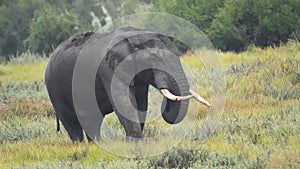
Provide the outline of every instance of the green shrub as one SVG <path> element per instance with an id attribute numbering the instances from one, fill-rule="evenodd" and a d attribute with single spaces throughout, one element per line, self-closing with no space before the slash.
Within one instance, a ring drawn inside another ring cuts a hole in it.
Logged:
<path id="1" fill-rule="evenodd" d="M 48 96 L 44 82 L 38 81 L 35 81 L 31 82 L 19 82 L 21 83 L 9 82 L 4 84 L 0 84 L 0 105 L 4 103 L 8 103 L 11 100 L 16 100 L 26 98 L 34 100 L 47 99 L 48 99 Z"/>
<path id="2" fill-rule="evenodd" d="M 171 151 L 167 152 L 160 156 L 149 160 L 149 168 L 155 168 L 153 169 L 164 168 L 176 168 L 180 169 L 189 168 L 193 169 L 204 168 L 238 168 L 236 169 L 243 168 L 263 168 L 266 166 L 268 157 L 267 156 L 257 157 L 253 159 L 249 158 L 242 154 L 232 154 L 215 152 L 211 152 L 206 149 L 182 149 L 174 149 Z"/>
<path id="3" fill-rule="evenodd" d="M 188 149 L 184 149 L 180 148 L 178 149 L 174 149 L 170 151 L 166 152 L 159 156 L 152 159 L 150 159 L 149 166 L 149 167 L 158 168 L 188 168 L 192 166 L 195 162 L 199 161 L 203 162 L 203 163 L 208 161 L 209 155 L 208 151 L 206 150 Z"/>
<path id="4" fill-rule="evenodd" d="M 18 56 L 14 57 L 10 57 L 8 64 L 20 64 L 24 65 L 22 64 L 35 63 L 39 63 L 43 61 L 47 61 L 47 56 L 45 55 L 39 55 L 31 52 L 31 51 L 27 51 Z"/>
<path id="5" fill-rule="evenodd" d="M 51 124 L 52 123 L 45 119 L 40 119 L 36 121 L 27 121 L 20 119 L 16 118 L 10 121 L 1 122 L 0 125 L 0 144 L 7 143 L 14 143 L 20 141 L 32 140 L 37 139 L 50 137 L 51 135 L 55 135 L 55 125 Z"/>
<path id="6" fill-rule="evenodd" d="M 247 48 L 248 46 L 253 44 L 260 47 L 264 47 L 276 45 L 279 46 L 282 42 L 286 43 L 290 39 L 298 39 L 293 35 L 300 30 L 299 29 L 300 20 L 299 18 L 300 14 L 297 9 L 299 8 L 299 2 L 295 0 L 280 1 L 252 0 L 226 0 L 224 7 L 219 10 L 216 14 L 216 18 L 212 22 L 208 30 L 209 37 L 217 48 L 224 50 L 231 50 L 240 51 Z"/>
<path id="7" fill-rule="evenodd" d="M 48 54 L 53 51 L 54 48 L 60 43 L 65 40 L 71 35 L 75 33 L 78 20 L 74 14 L 70 12 L 66 11 L 60 13 L 53 8 L 50 7 L 39 10 L 37 10 L 34 14 L 33 22 L 30 25 L 30 30 L 31 34 L 24 42 L 25 46 L 29 48 L 32 52 L 41 54 L 45 53 Z"/>

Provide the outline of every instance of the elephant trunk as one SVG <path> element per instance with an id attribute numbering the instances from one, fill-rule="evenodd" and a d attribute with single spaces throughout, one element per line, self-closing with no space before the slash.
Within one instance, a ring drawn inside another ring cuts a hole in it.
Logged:
<path id="1" fill-rule="evenodd" d="M 153 73 L 155 74 L 154 78 L 157 86 L 156 86 L 162 93 L 165 96 L 162 103 L 161 109 L 162 115 L 165 121 L 170 124 L 176 124 L 182 121 L 186 115 L 186 114 L 188 110 L 189 98 L 193 97 L 189 92 L 189 85 L 187 81 L 186 77 L 181 67 L 176 67 L 178 68 L 173 69 L 172 75 L 170 75 L 166 73 L 161 71 L 158 73 Z"/>

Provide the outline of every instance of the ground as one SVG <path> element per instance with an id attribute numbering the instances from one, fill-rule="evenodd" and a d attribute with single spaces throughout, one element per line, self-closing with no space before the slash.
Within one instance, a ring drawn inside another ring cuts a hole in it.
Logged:
<path id="1" fill-rule="evenodd" d="M 102 149 L 98 145 L 89 143 L 74 144 L 69 140 L 65 130 L 56 134 L 56 125 L 53 109 L 44 86 L 44 72 L 48 60 L 26 52 L 21 58 L 17 58 L 6 64 L 0 63 L 0 168 L 30 168 L 34 166 L 38 168 L 300 168 L 300 101 L 300 44 L 296 42 L 291 42 L 280 47 L 263 49 L 252 47 L 244 52 L 238 54 L 230 52 L 224 53 L 218 52 L 226 77 L 226 104 L 222 118 L 214 135 L 202 144 L 197 137 L 197 132 L 201 127 L 201 123 L 208 112 L 208 108 L 200 106 L 197 113 L 200 123 L 193 128 L 190 134 L 172 149 L 160 155 L 154 157 L 129 159 L 115 155 Z M 182 57 L 182 61 L 197 73 L 203 71 L 204 67 L 198 58 L 191 52 Z M 146 135 L 150 136 L 163 130 L 165 125 L 155 124 L 149 124 L 145 130 Z M 108 117 L 109 124 L 123 132 L 121 126 L 114 116 Z M 198 84 L 200 89 L 210 85 L 204 81 Z M 209 99 L 209 90 L 200 94 Z M 122 152 L 122 144 L 117 146 Z"/>

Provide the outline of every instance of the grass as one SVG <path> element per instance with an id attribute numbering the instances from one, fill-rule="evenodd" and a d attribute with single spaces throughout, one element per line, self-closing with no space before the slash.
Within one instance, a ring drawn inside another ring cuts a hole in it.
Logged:
<path id="1" fill-rule="evenodd" d="M 300 43 L 290 41 L 287 45 L 276 48 L 268 48 L 263 50 L 259 48 L 253 47 L 244 52 L 238 54 L 230 52 L 226 53 L 218 52 L 223 67 L 226 75 L 226 105 L 222 118 L 214 135 L 203 144 L 199 135 L 204 119 L 208 113 L 208 109 L 202 106 L 198 108 L 191 107 L 190 111 L 197 113 L 197 117 L 200 121 L 178 145 L 168 151 L 154 157 L 129 159 L 115 155 L 94 144 L 83 143 L 79 144 L 72 144 L 63 128 L 62 133 L 56 133 L 55 125 L 54 112 L 45 90 L 43 78 L 47 60 L 28 53 L 23 59 L 17 59 L 5 64 L 0 64 L 0 132 L 0 168 L 127 168 L 300 168 L 300 106 L 299 101 L 300 95 Z M 182 58 L 184 65 L 189 65 L 188 79 L 196 79 L 190 84 L 199 90 L 204 97 L 210 99 L 210 85 L 204 67 L 199 58 L 192 53 L 189 53 Z M 160 119 L 147 124 L 144 132 L 148 137 L 156 134 L 169 127 Z M 123 135 L 124 131 L 115 116 L 111 115 L 106 120 L 110 126 L 114 127 L 119 135 Z M 128 146 L 136 146 L 121 142 L 113 144 L 107 144 L 120 152 L 128 150 Z M 153 152 L 157 148 L 157 144 L 151 143 L 150 148 Z M 166 144 L 170 143 L 165 139 Z M 153 95 L 154 100 L 157 95 Z"/>
<path id="2" fill-rule="evenodd" d="M 43 81 L 44 79 L 44 73 L 47 62 L 46 60 L 39 63 L 19 64 L 0 65 L 0 81 L 3 83 L 11 81 L 17 82 L 26 81 L 31 81 L 38 80 Z"/>
<path id="3" fill-rule="evenodd" d="M 6 64 L 0 64 L 0 81 L 1 83 L 5 83 L 13 81 L 14 82 L 35 81 L 42 81 L 44 80 L 44 76 L 45 70 L 48 60 L 45 56 L 41 56 L 33 54 L 29 52 L 25 52 L 20 56 L 15 58 L 11 58 L 10 62 Z"/>
<path id="4" fill-rule="evenodd" d="M 1 151 L 8 151 L 12 153 L 4 153 L 5 157 L 8 157 L 3 160 L 1 160 L 2 164 L 9 164 L 13 159 L 15 163 L 26 165 L 33 165 L 37 163 L 49 162 L 65 160 L 76 161 L 82 162 L 82 164 L 87 164 L 94 163 L 95 158 L 104 161 L 110 161 L 120 159 L 120 158 L 100 149 L 97 145 L 69 144 L 68 140 L 61 140 L 56 137 L 55 139 L 43 140 L 34 140 L 30 142 L 22 142 L 14 144 L 15 145 L 7 144 Z M 12 152 L 20 152 L 17 154 Z M 22 160 L 26 158 L 26 161 Z M 92 157 L 94 158 L 87 158 Z"/>

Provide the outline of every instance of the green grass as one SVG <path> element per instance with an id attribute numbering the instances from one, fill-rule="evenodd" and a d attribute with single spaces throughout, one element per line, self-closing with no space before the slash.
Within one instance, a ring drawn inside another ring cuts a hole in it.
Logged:
<path id="1" fill-rule="evenodd" d="M 44 76 L 45 70 L 48 60 L 45 56 L 41 56 L 33 54 L 29 52 L 25 52 L 20 56 L 15 58 L 11 58 L 10 62 L 4 65 L 5 64 L 0 64 L 0 81 L 1 83 L 5 83 L 13 81 L 13 82 L 32 81 L 37 80 L 42 81 L 44 80 Z"/>
<path id="2" fill-rule="evenodd" d="M 44 80 L 44 73 L 47 62 L 48 61 L 43 61 L 39 63 L 19 64 L 14 64 L 4 65 L 0 65 L 0 81 L 3 83 L 11 81 L 17 82 L 26 81 L 40 80 Z"/>
<path id="3" fill-rule="evenodd" d="M 63 128 L 61 133 L 56 133 L 56 123 L 54 117 L 54 112 L 46 92 L 43 80 L 47 59 L 28 54 L 22 59 L 16 59 L 5 65 L 0 65 L 0 151 L 0 168 L 109 168 L 300 168 L 300 106 L 299 102 L 300 96 L 300 43 L 291 42 L 286 45 L 276 48 L 269 48 L 264 50 L 254 47 L 242 53 L 237 54 L 232 52 L 224 53 L 218 52 L 223 67 L 226 75 L 226 104 L 222 119 L 214 135 L 202 144 L 199 134 L 204 119 L 208 113 L 208 109 L 201 105 L 198 110 L 193 106 L 189 111 L 197 111 L 197 118 L 201 120 L 180 143 L 170 150 L 154 157 L 135 159 L 129 159 L 115 155 L 94 144 L 83 143 L 79 144 L 72 144 Z M 189 65 L 192 72 L 188 78 L 201 77 L 192 82 L 192 86 L 198 88 L 202 95 L 210 100 L 210 93 L 208 77 L 200 60 L 192 52 L 182 58 L 184 65 Z M 152 136 L 169 127 L 162 120 L 158 119 L 146 125 L 145 136 Z M 125 134 L 122 127 L 115 116 L 111 115 L 106 120 L 111 127 L 115 128 L 119 135 Z M 107 146 L 113 146 L 118 151 L 123 152 L 136 145 L 122 143 L 107 143 Z M 154 142 L 150 152 L 160 148 Z M 170 142 L 165 138 L 166 145 Z"/>

